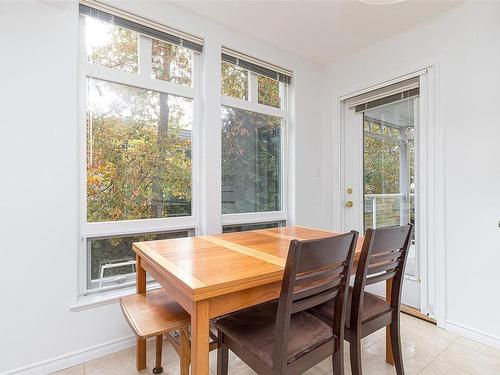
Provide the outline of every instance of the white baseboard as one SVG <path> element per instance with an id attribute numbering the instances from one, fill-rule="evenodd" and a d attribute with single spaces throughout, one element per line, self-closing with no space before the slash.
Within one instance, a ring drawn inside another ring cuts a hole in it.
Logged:
<path id="1" fill-rule="evenodd" d="M 500 349 L 500 337 L 495 336 L 472 328 L 466 326 L 449 320 L 445 320 L 444 325 L 444 329 L 449 331 L 460 335 L 467 338 L 481 343 L 495 348 Z"/>
<path id="2" fill-rule="evenodd" d="M 20 368 L 9 370 L 1 375 L 12 375 L 16 374 L 31 375 L 43 375 L 62 370 L 63 369 L 78 365 L 91 360 L 116 352 L 129 348 L 135 345 L 135 335 L 127 337 L 101 344 L 88 348 L 70 353 L 54 358 L 29 365 Z"/>

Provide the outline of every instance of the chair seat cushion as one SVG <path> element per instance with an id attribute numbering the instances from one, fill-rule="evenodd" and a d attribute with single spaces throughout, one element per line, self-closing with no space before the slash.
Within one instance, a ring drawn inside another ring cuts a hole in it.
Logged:
<path id="1" fill-rule="evenodd" d="M 273 353 L 275 338 L 275 324 L 278 302 L 271 302 L 225 316 L 217 320 L 215 324 L 218 330 L 226 335 L 239 345 L 258 358 L 266 364 L 269 368 L 273 368 Z M 301 312 L 291 315 L 290 330 L 288 342 L 287 363 L 288 363 L 332 339 L 332 328 L 321 320 L 306 312 Z"/>
<path id="2" fill-rule="evenodd" d="M 365 292 L 364 294 L 363 305 L 361 315 L 361 323 L 366 322 L 386 312 L 390 311 L 390 305 L 383 299 L 371 293 Z M 334 311 L 334 302 L 327 302 L 313 308 L 314 311 L 327 319 L 332 320 Z M 346 327 L 350 328 L 350 315 L 352 299 L 353 289 L 354 288 L 350 287 L 348 297 L 346 313 Z"/>

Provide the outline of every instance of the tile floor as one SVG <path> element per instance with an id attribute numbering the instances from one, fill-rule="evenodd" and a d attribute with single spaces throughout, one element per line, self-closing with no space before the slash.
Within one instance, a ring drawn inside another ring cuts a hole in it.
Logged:
<path id="1" fill-rule="evenodd" d="M 437 375 L 500 375 L 500 350 L 495 349 L 442 330 L 431 324 L 406 315 L 402 313 L 402 341 L 406 374 Z M 84 363 L 84 364 L 55 373 L 59 375 L 133 375 L 138 374 L 151 375 L 154 361 L 154 342 L 148 342 L 148 369 L 138 373 L 135 369 L 135 349 L 132 348 Z M 363 340 L 363 369 L 365 375 L 376 375 L 395 374 L 394 368 L 385 363 L 385 330 L 381 330 Z M 179 371 L 179 363 L 177 355 L 170 345 L 165 343 L 163 353 L 164 375 L 177 375 Z M 231 354 L 229 374 L 240 375 L 256 374 L 235 356 Z M 332 374 L 331 360 L 327 359 L 305 373 L 309 375 Z M 216 351 L 210 353 L 211 374 L 216 374 Z M 346 375 L 350 375 L 349 356 L 348 347 L 346 347 Z"/>

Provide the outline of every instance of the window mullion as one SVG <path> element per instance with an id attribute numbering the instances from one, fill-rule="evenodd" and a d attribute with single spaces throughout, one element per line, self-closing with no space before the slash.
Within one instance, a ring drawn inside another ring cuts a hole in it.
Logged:
<path id="1" fill-rule="evenodd" d="M 228 107 L 240 109 L 256 113 L 261 114 L 277 117 L 287 120 L 287 114 L 286 110 L 264 105 L 254 102 L 239 99 L 232 97 L 226 96 L 222 96 L 221 101 L 223 105 Z"/>
<path id="2" fill-rule="evenodd" d="M 90 64 L 86 64 L 84 68 L 87 76 L 101 80 L 153 91 L 181 96 L 187 98 L 194 98 L 194 88 L 192 87 L 180 85 L 172 82 L 147 78 L 140 74 L 130 73 Z"/>
<path id="3" fill-rule="evenodd" d="M 152 58 L 152 39 L 142 35 L 139 35 L 138 55 L 139 69 L 139 75 L 150 79 L 152 76 L 151 72 Z"/>
<path id="4" fill-rule="evenodd" d="M 280 104 L 280 108 L 288 109 L 287 108 L 289 107 L 287 106 L 288 100 L 288 89 L 287 91 L 288 86 L 281 82 L 279 82 L 279 90 Z"/>
<path id="5" fill-rule="evenodd" d="M 192 82 L 194 89 L 193 116 L 191 140 L 192 144 L 192 173 L 191 177 L 192 181 L 191 194 L 192 216 L 195 218 L 196 224 L 196 230 L 199 230 L 201 214 L 202 209 L 200 204 L 201 200 L 201 187 L 200 187 L 202 179 L 201 162 L 201 152 L 202 146 L 200 116 L 201 109 L 200 108 L 201 103 L 200 96 L 201 87 L 200 82 L 201 55 L 198 53 L 192 53 Z"/>
<path id="6" fill-rule="evenodd" d="M 250 102 L 258 103 L 258 77 L 255 73 L 251 72 L 248 72 L 249 76 L 249 81 L 248 90 L 249 98 L 248 98 Z"/>

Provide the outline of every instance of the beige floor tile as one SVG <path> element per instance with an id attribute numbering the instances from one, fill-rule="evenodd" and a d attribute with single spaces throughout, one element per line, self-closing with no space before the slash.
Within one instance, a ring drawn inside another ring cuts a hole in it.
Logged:
<path id="1" fill-rule="evenodd" d="M 155 367 L 155 340 L 148 340 L 147 345 L 147 370 L 139 373 L 135 369 L 135 347 L 101 358 L 86 363 L 85 366 L 86 374 L 107 374 L 107 371 L 119 371 L 115 373 L 126 374 L 145 374 L 152 373 L 152 369 Z M 164 341 L 162 351 L 162 365 L 164 369 L 168 368 L 172 368 L 173 373 L 179 373 L 179 357 L 171 345 L 168 341 Z M 104 366 L 105 369 L 101 370 L 98 366 Z"/>
<path id="2" fill-rule="evenodd" d="M 496 358 L 492 356 L 487 355 L 456 342 L 455 342 L 439 356 L 439 360 L 445 362 L 461 369 L 475 375 L 496 375 L 500 374 L 500 358 Z"/>
<path id="3" fill-rule="evenodd" d="M 497 349 L 493 347 L 482 344 L 476 341 L 471 340 L 463 337 L 459 337 L 456 342 L 457 344 L 486 355 L 496 358 L 500 358 L 500 349 Z"/>
<path id="4" fill-rule="evenodd" d="M 132 348 L 90 361 L 85 363 L 85 375 L 112 375 L 116 374 L 123 375 L 135 375 L 139 374 L 144 375 L 150 375 L 148 369 L 138 372 L 136 371 L 135 356 L 135 348 Z"/>
<path id="5" fill-rule="evenodd" d="M 324 360 L 317 365 L 316 366 L 325 370 L 331 372 L 331 371 L 333 367 L 332 365 L 332 361 L 331 357 L 328 357 L 328 358 Z M 345 356 L 344 357 L 345 359 Z M 345 360 L 344 361 L 345 363 Z"/>
<path id="6" fill-rule="evenodd" d="M 321 366 L 321 363 L 311 368 L 303 373 L 305 375 L 324 375 L 332 372 L 332 370 L 327 368 L 327 369 Z"/>
<path id="7" fill-rule="evenodd" d="M 240 358 L 230 351 L 229 354 L 229 374 L 236 374 L 240 375 L 247 374 L 255 374 L 255 372 L 248 367 Z M 215 374 L 217 367 L 217 351 L 211 351 L 209 357 L 209 361 L 210 371 Z"/>
<path id="8" fill-rule="evenodd" d="M 53 375 L 84 375 L 84 365 L 82 364 L 80 365 L 68 368 L 64 370 L 53 373 Z"/>
<path id="9" fill-rule="evenodd" d="M 229 370 L 229 374 L 246 375 L 253 375 L 257 374 L 244 363 L 240 358 L 230 351 L 229 354 L 229 362 L 228 366 Z M 216 353 L 214 357 L 215 359 L 215 364 L 216 362 Z M 216 372 L 216 365 L 214 368 L 214 372 Z"/>
<path id="10" fill-rule="evenodd" d="M 239 363 L 239 364 L 235 366 L 230 363 L 228 372 L 230 375 L 234 374 L 235 375 L 256 375 L 256 372 L 255 372 L 243 363 Z M 330 366 L 326 363 L 321 362 L 321 363 L 317 365 L 303 373 L 305 375 L 324 375 L 331 372 L 331 364 Z M 213 370 L 213 374 L 217 373 Z"/>
<path id="11" fill-rule="evenodd" d="M 332 372 L 332 361 L 331 357 L 328 357 L 328 358 L 319 363 L 309 370 L 304 373 L 305 374 L 310 375 L 314 375 L 331 374 Z"/>
<path id="12" fill-rule="evenodd" d="M 385 340 L 386 335 L 385 332 L 385 328 L 383 328 L 369 335 L 362 339 L 361 344 L 361 349 L 364 350 L 377 343 L 382 340 Z"/>
<path id="13" fill-rule="evenodd" d="M 217 359 L 217 351 L 215 350 L 209 353 L 209 367 L 212 372 L 216 373 Z"/>
<path id="14" fill-rule="evenodd" d="M 430 325 L 430 327 L 426 327 L 419 323 L 401 327 L 401 338 L 402 342 L 412 347 L 416 350 L 424 352 L 432 353 L 437 355 L 448 347 L 457 339 L 456 335 L 447 332 L 430 324 L 431 323 L 422 322 L 426 325 Z"/>
<path id="15" fill-rule="evenodd" d="M 178 355 L 172 346 L 169 341 L 165 340 L 164 339 L 162 349 L 162 365 L 175 361 L 179 362 L 179 357 Z M 147 342 L 147 367 L 152 370 L 155 366 L 155 356 L 156 351 L 155 340 L 151 340 Z M 135 357 L 135 350 L 134 355 Z"/>
<path id="16" fill-rule="evenodd" d="M 245 368 L 239 368 L 239 369 L 235 371 L 232 367 L 229 367 L 228 374 L 235 375 L 256 375 L 256 372 L 255 372 L 251 369 L 247 367 Z"/>
<path id="17" fill-rule="evenodd" d="M 400 316 L 401 323 L 402 327 L 404 325 L 410 324 L 416 321 L 418 319 L 410 315 L 403 313 L 401 313 Z"/>
<path id="18" fill-rule="evenodd" d="M 162 374 L 167 375 L 180 375 L 180 364 L 179 360 L 175 360 L 170 362 L 162 364 L 163 370 L 164 370 Z M 152 369 L 154 367 L 150 367 L 150 374 L 153 374 Z"/>
<path id="19" fill-rule="evenodd" d="M 439 355 L 439 351 L 435 353 L 419 350 L 412 346 L 404 343 L 402 345 L 404 367 L 406 375 L 417 374 L 421 371 Z M 365 365 L 374 367 L 373 371 L 386 371 L 385 355 L 386 351 L 385 339 L 375 344 L 363 352 L 362 355 L 363 366 Z M 394 374 L 393 366 L 389 366 L 392 370 Z M 371 374 L 369 371 L 365 373 Z"/>
<path id="20" fill-rule="evenodd" d="M 372 375 L 395 375 L 395 370 L 392 366 L 385 363 L 385 358 L 380 357 L 379 355 L 375 355 L 366 351 L 362 353 L 362 364 L 363 374 Z M 344 371 L 346 375 L 351 375 L 352 373 L 351 371 L 350 362 L 346 360 Z"/>
<path id="21" fill-rule="evenodd" d="M 470 373 L 460 369 L 452 365 L 437 359 L 432 362 L 419 373 L 419 375 L 471 375 Z"/>
<path id="22" fill-rule="evenodd" d="M 411 324 L 411 327 L 418 328 L 422 333 L 426 332 L 442 338 L 447 340 L 451 340 L 456 339 L 459 337 L 457 334 L 450 332 L 438 327 L 437 325 L 418 319 L 415 319 L 414 323 Z"/>

